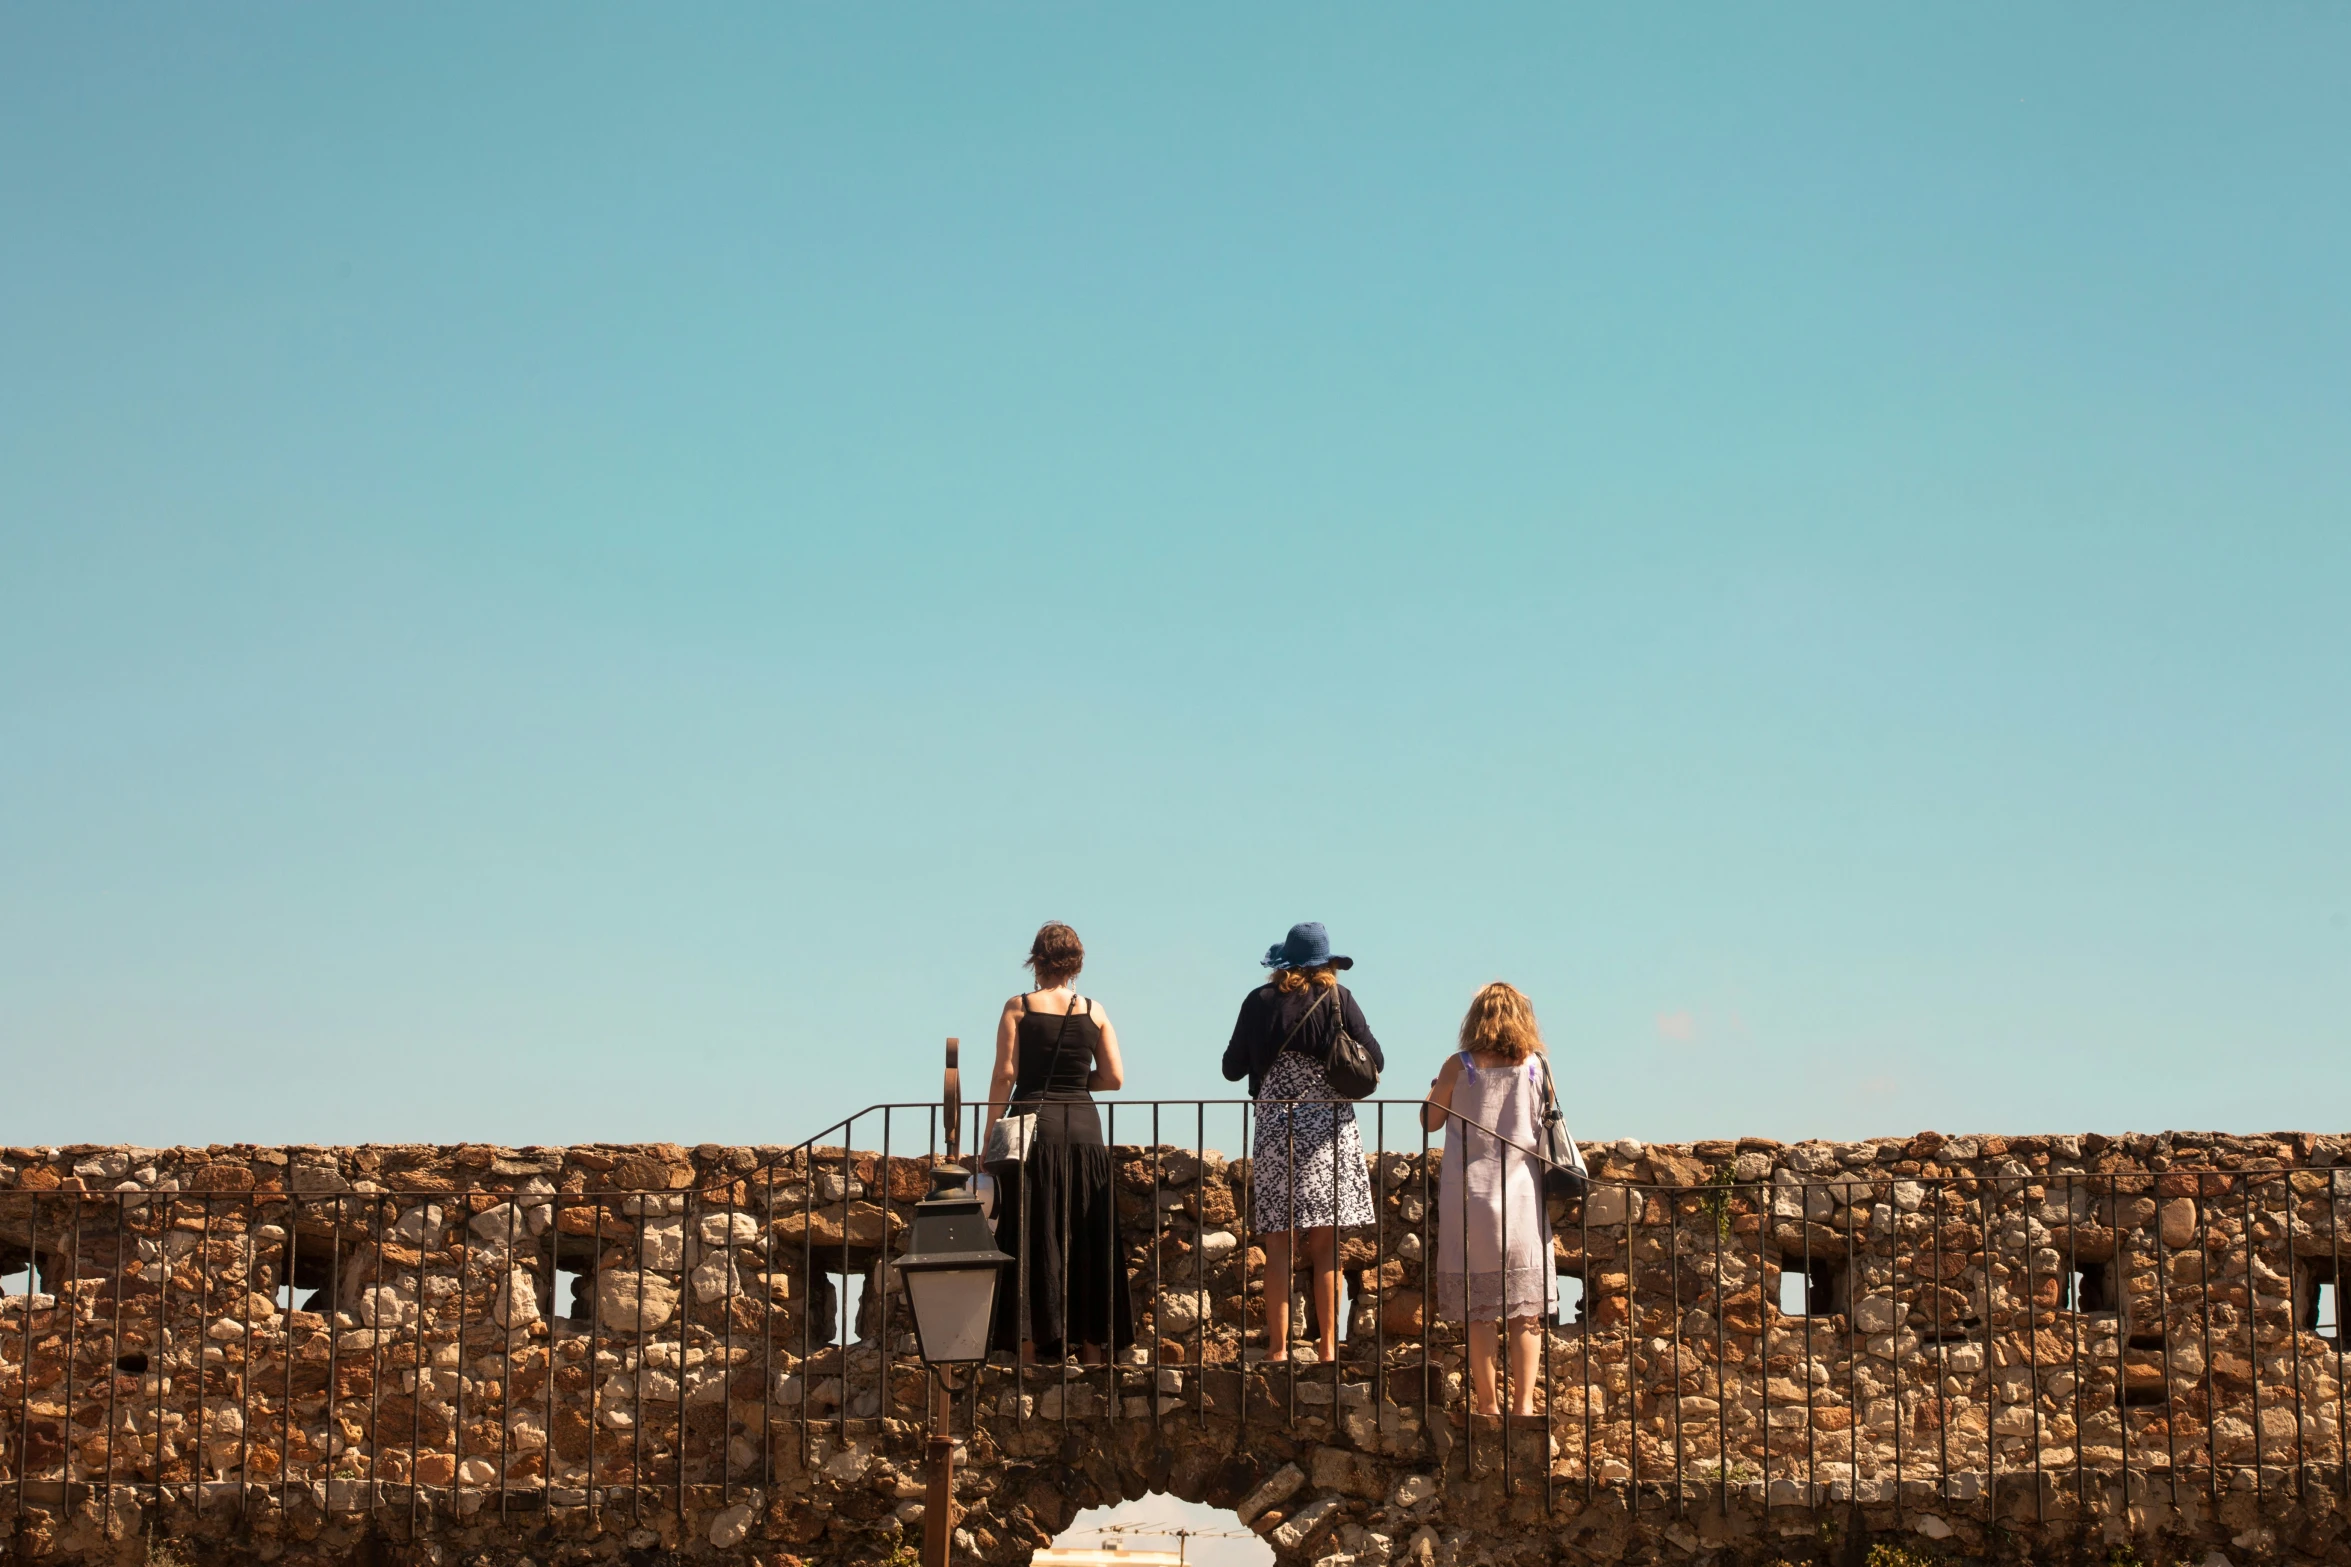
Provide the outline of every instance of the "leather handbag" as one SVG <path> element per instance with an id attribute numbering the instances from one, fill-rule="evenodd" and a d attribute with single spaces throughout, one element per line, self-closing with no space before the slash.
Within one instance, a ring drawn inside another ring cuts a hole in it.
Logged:
<path id="1" fill-rule="evenodd" d="M 1538 1052 L 1543 1074 L 1543 1104 L 1537 1138 L 1537 1152 L 1544 1164 L 1540 1183 L 1546 1196 L 1581 1198 L 1589 1190 L 1590 1180 L 1583 1156 L 1564 1123 L 1547 1055 Z"/>
<path id="2" fill-rule="evenodd" d="M 1325 1074 L 1334 1091 L 1348 1100 L 1360 1100 L 1377 1092 L 1380 1076 L 1379 1067 L 1370 1050 L 1346 1030 L 1343 987 L 1334 987 L 1340 998 L 1334 1035 L 1325 1063 Z"/>
<path id="3" fill-rule="evenodd" d="M 1034 1147 L 1037 1134 L 1038 1112 L 1034 1109 L 1014 1114 L 1008 1107 L 989 1130 L 980 1158 L 982 1168 L 1024 1162 Z M 1077 1014 L 1082 1000 L 1073 994 L 1071 1007 L 1064 1015 L 1040 1093 L 1049 1091 L 1065 1044 L 1071 1017 Z"/>

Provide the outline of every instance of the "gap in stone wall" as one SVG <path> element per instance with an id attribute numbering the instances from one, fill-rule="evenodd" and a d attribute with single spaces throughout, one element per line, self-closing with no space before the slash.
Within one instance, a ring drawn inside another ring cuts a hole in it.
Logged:
<path id="1" fill-rule="evenodd" d="M 836 1315 L 835 1342 L 846 1344 L 856 1341 L 856 1324 L 866 1289 L 866 1277 L 862 1271 L 854 1271 L 838 1276 L 840 1292 L 840 1307 Z M 898 1314 L 894 1309 L 892 1327 L 894 1333 L 899 1329 Z"/>

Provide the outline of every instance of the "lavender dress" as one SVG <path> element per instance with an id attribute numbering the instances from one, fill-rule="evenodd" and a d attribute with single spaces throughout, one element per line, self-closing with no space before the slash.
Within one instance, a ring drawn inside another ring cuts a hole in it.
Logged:
<path id="1" fill-rule="evenodd" d="M 1558 1290 L 1538 1163 L 1521 1149 L 1535 1148 L 1543 1101 L 1542 1067 L 1533 1057 L 1512 1066 L 1482 1068 L 1464 1051 L 1446 1128 L 1438 1207 L 1437 1312 L 1447 1322 L 1490 1321 L 1555 1315 Z"/>

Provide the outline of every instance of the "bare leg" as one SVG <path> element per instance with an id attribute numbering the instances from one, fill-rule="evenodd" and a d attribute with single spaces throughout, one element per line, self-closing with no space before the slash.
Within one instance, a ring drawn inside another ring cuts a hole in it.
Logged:
<path id="1" fill-rule="evenodd" d="M 1498 1323 L 1491 1321 L 1471 1321 L 1467 1334 L 1472 1390 L 1472 1406 L 1475 1413 L 1486 1416 L 1499 1414 L 1496 1388 L 1498 1364 Z"/>
<path id="2" fill-rule="evenodd" d="M 1339 1329 L 1337 1319 L 1339 1294 L 1336 1261 L 1336 1228 L 1323 1226 L 1307 1230 L 1307 1255 L 1313 1271 L 1312 1283 L 1319 1330 L 1317 1349 L 1320 1360 L 1326 1364 L 1336 1359 Z"/>
<path id="3" fill-rule="evenodd" d="M 1529 1316 L 1512 1319 L 1510 1352 L 1513 1413 L 1523 1416 L 1536 1414 L 1534 1399 L 1540 1373 L 1544 1337 L 1540 1318 Z"/>
<path id="4" fill-rule="evenodd" d="M 1293 1248 L 1295 1231 L 1281 1231 L 1264 1236 L 1265 1360 L 1282 1361 L 1288 1358 L 1291 1288 L 1293 1280 Z"/>

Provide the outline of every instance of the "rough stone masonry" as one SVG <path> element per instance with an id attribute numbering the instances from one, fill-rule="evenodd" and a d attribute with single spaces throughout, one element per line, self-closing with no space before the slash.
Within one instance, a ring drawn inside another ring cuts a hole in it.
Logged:
<path id="1" fill-rule="evenodd" d="M 958 1555 L 990 1564 L 1023 1562 L 1085 1506 L 1162 1491 L 1235 1509 L 1287 1562 L 1442 1567 L 1488 1562 L 1853 1563 L 1890 1540 L 1927 1559 L 2347 1563 L 2343 1341 L 2334 1316 L 2351 1179 L 2337 1135 L 1938 1136 L 1860 1142 L 1600 1144 L 1587 1198 L 1555 1206 L 1554 1260 L 1581 1303 L 1549 1331 L 1537 1418 L 1501 1425 L 1464 1417 L 1459 1333 L 1426 1319 L 1423 1268 L 1446 1222 L 1421 1155 L 1373 1155 L 1379 1222 L 1344 1238 L 1351 1318 L 1338 1365 L 1259 1366 L 1265 1256 L 1246 1226 L 1248 1162 L 1176 1147 L 1119 1147 L 1120 1202 L 1145 1341 L 1113 1367 L 991 1368 L 956 1399 Z M 574 1147 L 9 1148 L 0 1160 L 0 1272 L 27 1276 L 0 1304 L 0 1533 L 24 1562 L 261 1561 L 556 1567 L 610 1561 L 900 1562 L 921 1528 L 925 1381 L 891 1263 L 933 1161 L 842 1148 Z M 853 1324 L 836 1320 L 849 1279 L 864 1281 Z"/>

